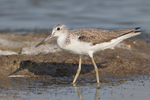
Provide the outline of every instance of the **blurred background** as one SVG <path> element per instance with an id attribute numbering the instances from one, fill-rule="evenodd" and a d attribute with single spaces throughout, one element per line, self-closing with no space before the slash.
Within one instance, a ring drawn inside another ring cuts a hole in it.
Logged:
<path id="1" fill-rule="evenodd" d="M 84 100 L 150 100 L 150 27 L 150 0 L 0 0 L 0 100 L 79 100 L 81 97 Z M 82 66 L 81 77 L 78 78 L 77 87 L 70 84 L 72 81 L 78 67 L 78 56 L 61 52 L 56 43 L 56 41 L 42 45 L 37 48 L 34 47 L 46 37 L 49 35 L 48 31 L 52 29 L 55 25 L 60 23 L 67 25 L 69 29 L 89 28 L 110 29 L 124 29 L 141 27 L 142 34 L 132 38 L 137 40 L 128 40 L 119 44 L 115 50 L 107 50 L 98 53 L 94 56 L 100 72 L 100 80 L 101 84 L 100 88 L 95 87 L 97 86 L 95 78 L 95 74 L 92 63 L 89 57 L 85 57 Z M 41 33 L 39 34 L 31 34 L 33 33 Z"/>
<path id="2" fill-rule="evenodd" d="M 68 29 L 85 28 L 92 28 L 111 29 L 122 29 L 138 27 L 142 27 L 142 30 L 146 33 L 150 33 L 150 0 L 81 0 L 28 0 L 0 0 L 0 30 L 21 30 L 48 29 L 52 29 L 54 25 L 61 23 L 65 24 L 70 28 Z"/>

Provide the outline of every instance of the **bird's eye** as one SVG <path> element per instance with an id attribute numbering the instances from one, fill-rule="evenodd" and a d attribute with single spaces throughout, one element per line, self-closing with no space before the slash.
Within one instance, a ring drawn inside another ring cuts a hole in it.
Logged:
<path id="1" fill-rule="evenodd" d="M 60 30 L 59 26 L 57 29 L 58 30 Z"/>

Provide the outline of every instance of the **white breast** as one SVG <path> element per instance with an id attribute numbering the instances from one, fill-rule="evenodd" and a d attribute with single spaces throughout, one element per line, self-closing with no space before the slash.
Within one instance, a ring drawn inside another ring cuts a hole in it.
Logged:
<path id="1" fill-rule="evenodd" d="M 63 48 L 63 50 L 66 50 L 71 52 L 77 54 L 81 55 L 88 54 L 88 50 L 89 51 L 91 47 L 91 43 L 81 42 L 79 40 L 71 38 L 70 41 L 70 43 L 65 45 Z"/>

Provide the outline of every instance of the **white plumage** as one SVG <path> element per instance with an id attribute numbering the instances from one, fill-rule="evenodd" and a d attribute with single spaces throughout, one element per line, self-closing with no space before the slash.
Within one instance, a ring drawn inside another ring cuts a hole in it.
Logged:
<path id="1" fill-rule="evenodd" d="M 83 55 L 88 55 L 91 57 L 93 64 L 95 68 L 96 73 L 97 83 L 99 83 L 99 79 L 98 70 L 95 62 L 93 58 L 93 53 L 97 52 L 98 51 L 110 48 L 112 48 L 117 44 L 125 39 L 129 38 L 133 36 L 138 35 L 142 32 L 138 31 L 135 31 L 140 28 L 138 26 L 138 28 L 123 30 L 114 30 L 110 31 L 106 30 L 92 29 L 81 29 L 73 30 L 69 31 L 67 27 L 63 24 L 59 24 L 55 26 L 54 27 L 52 31 L 52 34 L 51 34 L 45 39 L 43 41 L 36 45 L 36 47 L 49 40 L 54 37 L 58 38 L 57 39 L 57 45 L 63 50 L 65 50 L 79 55 L 80 59 L 79 60 L 79 66 L 75 77 L 73 81 L 73 83 L 75 83 L 78 76 L 80 72 L 81 68 L 81 60 Z"/>

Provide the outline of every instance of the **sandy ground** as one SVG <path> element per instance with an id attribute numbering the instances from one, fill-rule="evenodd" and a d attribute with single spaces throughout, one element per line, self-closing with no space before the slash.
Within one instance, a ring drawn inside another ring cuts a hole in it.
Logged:
<path id="1" fill-rule="evenodd" d="M 24 47 L 33 47 L 48 35 L 48 33 L 31 34 L 29 33 L 27 34 L 22 35 L 12 34 L 0 34 L 0 50 L 5 51 L 9 51 L 16 52 L 12 55 L 1 55 L 0 58 L 0 78 L 4 78 L 9 76 L 10 74 L 12 77 L 16 77 L 13 75 L 23 75 L 23 77 L 37 77 L 42 76 L 57 77 L 61 77 L 65 76 L 73 78 L 76 73 L 78 66 L 78 62 L 79 58 L 78 55 L 73 54 L 65 51 L 58 50 L 58 52 L 42 53 L 42 52 L 35 55 L 31 55 L 22 53 Z M 119 44 L 113 49 L 109 49 L 102 51 L 100 51 L 94 54 L 94 58 L 97 64 L 99 72 L 100 80 L 101 81 L 106 81 L 110 79 L 112 80 L 115 79 L 126 79 L 132 77 L 137 77 L 140 75 L 150 75 L 150 43 L 141 41 L 139 40 L 127 39 Z M 86 55 L 83 57 L 81 73 L 78 79 L 83 79 L 89 81 L 95 80 L 95 72 L 94 67 L 91 60 L 89 56 Z M 47 43 L 50 44 L 56 45 L 55 40 L 54 41 Z M 36 50 L 38 49 L 37 47 Z"/>

